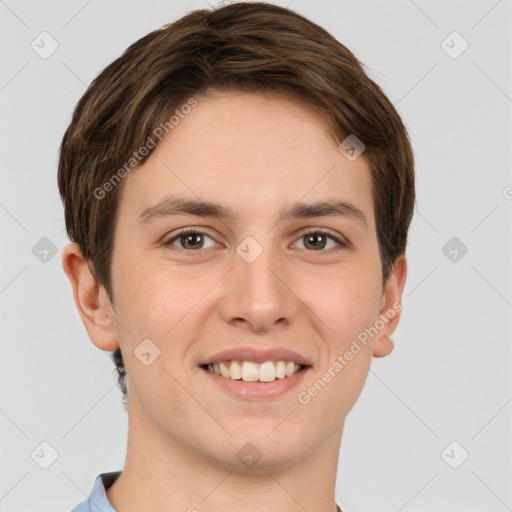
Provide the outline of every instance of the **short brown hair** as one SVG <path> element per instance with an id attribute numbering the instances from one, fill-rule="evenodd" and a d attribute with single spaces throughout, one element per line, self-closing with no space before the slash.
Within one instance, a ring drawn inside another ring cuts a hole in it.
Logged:
<path id="1" fill-rule="evenodd" d="M 326 115 L 332 129 L 332 135 L 340 142 L 353 134 L 366 145 L 364 152 L 371 171 L 373 201 L 382 269 L 382 284 L 386 284 L 393 263 L 406 249 L 408 230 L 415 202 L 413 153 L 407 132 L 397 111 L 378 85 L 367 76 L 362 64 L 348 49 L 325 30 L 292 10 L 264 2 L 239 2 L 208 10 L 197 10 L 139 39 L 95 78 L 77 104 L 61 144 L 58 169 L 59 191 L 64 204 L 66 228 L 70 240 L 78 244 L 97 282 L 103 286 L 113 304 L 111 270 L 117 202 L 123 182 L 99 199 L 97 192 L 145 143 L 157 127 L 168 121 L 168 115 L 194 94 L 231 90 L 265 93 L 281 93 L 298 98 Z M 127 399 L 126 376 L 121 352 L 118 348 L 112 354 L 125 404 Z M 149 150 L 136 164 L 144 163 L 153 150 Z"/>

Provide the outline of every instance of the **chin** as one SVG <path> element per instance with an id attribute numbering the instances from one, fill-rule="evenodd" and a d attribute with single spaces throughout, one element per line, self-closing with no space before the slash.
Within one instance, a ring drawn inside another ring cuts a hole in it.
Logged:
<path id="1" fill-rule="evenodd" d="M 214 441 L 216 448 L 215 453 L 211 453 L 212 457 L 218 462 L 227 466 L 233 470 L 242 470 L 253 471 L 280 468 L 295 463 L 301 454 L 299 449 L 305 448 L 305 441 L 304 434 L 299 432 L 299 430 L 291 432 L 282 425 L 277 427 L 281 419 L 274 419 L 270 429 L 266 421 L 260 429 L 253 424 L 249 433 L 242 428 L 238 429 L 229 428 L 232 438 L 226 435 L 222 441 L 218 439 Z"/>

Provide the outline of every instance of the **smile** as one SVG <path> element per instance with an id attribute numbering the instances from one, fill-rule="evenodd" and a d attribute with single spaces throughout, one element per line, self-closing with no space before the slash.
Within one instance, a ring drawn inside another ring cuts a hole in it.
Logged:
<path id="1" fill-rule="evenodd" d="M 283 361 L 285 360 L 273 361 L 269 360 L 261 363 L 250 361 L 239 361 L 234 360 L 230 361 L 223 361 L 202 366 L 210 372 L 221 376 L 228 379 L 239 380 L 246 382 L 271 382 L 277 379 L 284 379 L 290 377 L 304 368 L 304 366 L 293 361 Z"/>

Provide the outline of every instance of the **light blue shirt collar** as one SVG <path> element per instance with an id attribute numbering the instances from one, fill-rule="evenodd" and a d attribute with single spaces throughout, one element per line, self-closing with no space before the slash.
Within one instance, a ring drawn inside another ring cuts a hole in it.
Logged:
<path id="1" fill-rule="evenodd" d="M 115 472 L 109 472 L 98 475 L 96 479 L 91 493 L 88 499 L 85 500 L 78 504 L 71 512 L 116 512 L 109 501 L 106 494 L 106 489 L 108 489 L 120 475 L 123 471 L 119 471 Z"/>
<path id="2" fill-rule="evenodd" d="M 96 479 L 91 493 L 88 499 L 85 500 L 78 504 L 71 512 L 116 512 L 107 498 L 106 491 L 115 481 L 123 471 L 118 471 L 116 472 L 109 472 L 98 475 Z M 337 504 L 338 512 L 342 512 L 339 506 Z"/>

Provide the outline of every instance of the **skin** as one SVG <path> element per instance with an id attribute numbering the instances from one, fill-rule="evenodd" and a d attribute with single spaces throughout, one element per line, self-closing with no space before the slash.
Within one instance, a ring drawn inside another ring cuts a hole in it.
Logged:
<path id="1" fill-rule="evenodd" d="M 355 337 L 401 301 L 407 270 L 405 255 L 398 257 L 383 290 L 368 164 L 363 154 L 351 162 L 340 152 L 324 118 L 309 106 L 286 97 L 232 92 L 209 97 L 197 96 L 198 104 L 160 143 L 145 164 L 125 177 L 118 209 L 112 270 L 113 306 L 90 272 L 76 243 L 65 247 L 61 260 L 72 285 L 75 302 L 92 343 L 106 352 L 121 347 L 128 375 L 129 434 L 125 468 L 117 481 L 106 491 L 111 504 L 120 512 L 167 510 L 296 512 L 335 511 L 335 483 L 340 445 L 346 417 L 362 391 L 373 357 L 384 357 L 394 349 L 390 336 L 401 318 L 399 311 L 306 406 L 297 401 L 297 393 L 308 389 L 350 347 Z M 206 357 L 235 346 L 285 347 L 306 356 L 313 364 L 302 384 L 281 396 L 262 401 L 238 399 L 223 392 L 197 364 Z M 230 207 L 240 216 L 236 221 L 186 215 L 160 218 L 141 228 L 135 224 L 140 213 L 170 193 L 192 199 L 215 201 Z M 311 202 L 333 198 L 349 201 L 366 215 L 367 229 L 353 219 L 339 216 L 281 220 L 280 209 L 294 201 Z M 329 230 L 351 244 L 344 248 L 329 238 L 315 249 L 303 234 L 315 228 Z M 264 250 L 253 263 L 247 263 L 235 250 L 248 235 L 254 238 Z M 147 367 L 132 352 L 147 337 L 160 349 L 160 356 Z M 178 229 L 191 226 L 207 236 L 198 242 L 176 239 L 173 245 L 163 245 Z M 245 467 L 236 454 L 249 441 L 262 453 L 257 465 Z"/>

